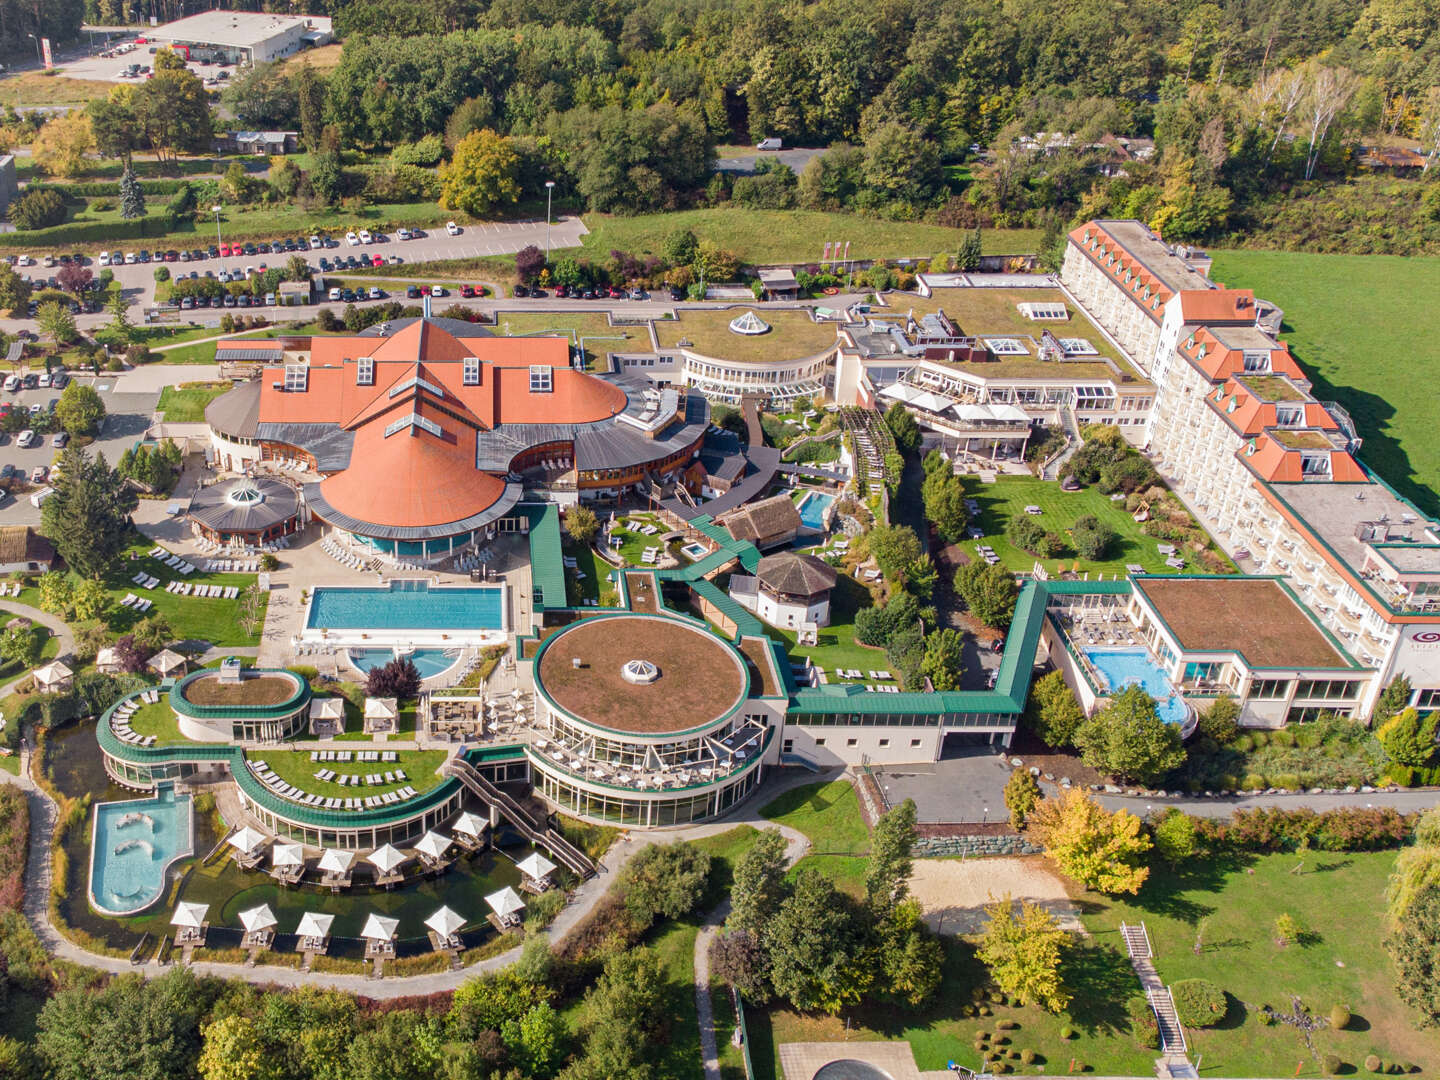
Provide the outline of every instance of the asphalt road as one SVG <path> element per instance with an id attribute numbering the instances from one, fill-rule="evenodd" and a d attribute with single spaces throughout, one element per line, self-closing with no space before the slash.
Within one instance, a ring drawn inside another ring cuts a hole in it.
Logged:
<path id="1" fill-rule="evenodd" d="M 787 166 L 798 175 L 802 172 L 811 159 L 825 152 L 825 148 L 794 148 L 777 151 L 756 152 L 751 154 L 732 156 L 718 159 L 715 167 L 716 171 L 740 174 L 752 174 L 759 160 L 777 161 Z"/>

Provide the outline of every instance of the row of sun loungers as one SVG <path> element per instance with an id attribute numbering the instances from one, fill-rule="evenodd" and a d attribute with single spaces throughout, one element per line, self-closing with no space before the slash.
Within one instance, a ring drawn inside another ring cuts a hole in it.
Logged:
<path id="1" fill-rule="evenodd" d="M 220 572 L 253 573 L 259 571 L 259 560 L 211 559 L 205 565 L 206 572 Z"/>
<path id="2" fill-rule="evenodd" d="M 352 569 L 360 570 L 365 568 L 368 564 L 368 560 L 363 560 L 357 556 L 345 550 L 332 540 L 326 539 L 322 544 L 322 549 L 337 561 Z"/>
<path id="3" fill-rule="evenodd" d="M 135 746 L 147 747 L 155 744 L 157 737 L 153 735 L 142 735 L 132 730 L 129 721 L 141 705 L 134 698 L 120 705 L 112 714 L 110 722 L 112 731 L 122 741 Z M 151 700 L 148 691 L 141 697 L 146 701 Z M 158 690 L 154 699 L 158 701 Z"/>
<path id="4" fill-rule="evenodd" d="M 138 612 L 144 612 L 149 610 L 153 606 L 153 602 L 147 598 L 140 598 L 132 593 L 128 593 L 120 602 L 122 607 L 126 607 Z"/>
<path id="5" fill-rule="evenodd" d="M 132 582 L 143 588 L 152 589 L 159 584 L 159 579 L 151 576 L 143 572 L 138 573 L 132 578 Z"/>
<path id="6" fill-rule="evenodd" d="M 841 678 L 858 679 L 864 678 L 867 673 L 863 672 L 859 669 L 836 668 L 836 675 Z M 867 674 L 871 679 L 879 681 L 893 679 L 892 673 L 887 670 L 878 670 L 870 669 Z"/>
<path id="7" fill-rule="evenodd" d="M 22 589 L 22 585 L 19 581 L 14 583 L 0 583 L 0 597 L 7 596 L 18 597 Z"/>
<path id="8" fill-rule="evenodd" d="M 404 801 L 419 794 L 409 785 L 386 794 L 361 798 L 335 797 L 323 796 L 303 791 L 286 782 L 261 761 L 248 763 L 258 779 L 278 795 L 300 804 L 324 809 L 343 810 L 371 809 Z"/>
<path id="9" fill-rule="evenodd" d="M 310 752 L 310 759 L 311 763 L 336 762 L 349 762 L 353 760 L 359 762 L 379 762 L 392 763 L 398 761 L 398 754 L 394 751 L 362 751 L 336 750 L 318 750 Z"/>
<path id="10" fill-rule="evenodd" d="M 655 547 L 647 547 L 642 554 L 642 562 L 646 564 L 654 564 L 658 562 L 661 548 Z"/>
<path id="11" fill-rule="evenodd" d="M 380 774 L 338 774 L 328 769 L 321 769 L 312 774 L 315 778 L 324 782 L 333 782 L 345 786 L 375 786 L 407 781 L 409 776 L 402 770 L 398 769 Z"/>
<path id="12" fill-rule="evenodd" d="M 310 762 L 352 762 L 353 755 L 352 751 L 346 750 L 329 750 L 325 751 L 310 751 Z"/>

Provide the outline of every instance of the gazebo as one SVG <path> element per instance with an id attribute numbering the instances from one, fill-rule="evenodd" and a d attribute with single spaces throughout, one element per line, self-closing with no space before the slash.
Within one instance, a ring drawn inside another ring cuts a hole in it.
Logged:
<path id="1" fill-rule="evenodd" d="M 371 913 L 360 935 L 366 942 L 365 950 L 367 958 L 383 958 L 393 956 L 395 952 L 394 942 L 399 922 L 397 918 L 383 916 Z"/>
<path id="2" fill-rule="evenodd" d="M 150 660 L 148 665 L 163 677 L 169 677 L 173 671 L 185 672 L 187 663 L 186 658 L 180 654 L 167 648 L 154 655 Z"/>
<path id="3" fill-rule="evenodd" d="M 60 661 L 56 660 L 40 668 L 36 669 L 33 673 L 37 691 L 42 693 L 61 692 L 69 690 L 72 685 L 73 671 Z"/>
<path id="4" fill-rule="evenodd" d="M 208 925 L 205 919 L 209 905 L 193 902 L 181 901 L 177 905 L 170 924 L 176 928 L 175 943 L 180 946 L 203 946 Z"/>
<path id="5" fill-rule="evenodd" d="M 271 908 L 266 903 L 239 913 L 239 918 L 245 932 L 242 941 L 242 947 L 249 949 L 263 949 L 268 947 L 272 941 L 277 920 Z"/>
<path id="6" fill-rule="evenodd" d="M 98 650 L 95 663 L 96 670 L 101 673 L 108 674 L 119 674 L 124 672 L 124 666 L 116 649 L 112 646 L 107 646 Z"/>
<path id="7" fill-rule="evenodd" d="M 350 867 L 354 859 L 354 853 L 343 849 L 326 849 L 322 854 L 317 866 L 322 875 L 322 884 L 331 888 L 332 892 L 338 892 L 340 888 L 348 886 L 351 881 Z"/>
<path id="8" fill-rule="evenodd" d="M 432 830 L 426 832 L 415 845 L 415 849 L 420 856 L 427 869 L 434 870 L 441 869 L 448 864 L 446 855 L 452 843 L 451 839 Z"/>
<path id="9" fill-rule="evenodd" d="M 483 848 L 490 823 L 478 815 L 467 811 L 461 813 L 452 824 L 455 835 L 454 839 L 459 846 L 468 851 L 474 851 Z"/>
<path id="10" fill-rule="evenodd" d="M 542 893 L 552 886 L 551 877 L 557 866 L 538 852 L 534 852 L 516 864 L 522 876 L 521 889 L 538 894 Z"/>
<path id="11" fill-rule="evenodd" d="M 335 916 L 330 914 L 307 912 L 302 915 L 295 932 L 300 942 L 300 951 L 324 953 L 328 946 L 328 939 Z"/>
<path id="12" fill-rule="evenodd" d="M 405 855 L 388 843 L 370 853 L 366 860 L 377 868 L 376 884 L 388 886 L 399 882 L 404 878 L 398 869 L 407 861 Z"/>
<path id="13" fill-rule="evenodd" d="M 398 731 L 398 699 L 391 697 L 384 698 L 366 698 L 364 708 L 364 732 L 374 734 L 390 734 Z"/>
<path id="14" fill-rule="evenodd" d="M 502 931 L 520 924 L 525 908 L 524 901 L 513 888 L 506 886 L 500 890 L 486 896 L 486 902 L 494 912 L 493 919 Z"/>
<path id="15" fill-rule="evenodd" d="M 344 731 L 344 711 L 345 699 L 339 696 L 329 697 L 317 697 L 311 699 L 309 714 L 309 727 L 311 736 L 324 737 L 340 734 Z"/>
<path id="16" fill-rule="evenodd" d="M 302 844 L 276 842 L 271 849 L 271 875 L 285 884 L 294 884 L 303 876 L 305 864 Z"/>
<path id="17" fill-rule="evenodd" d="M 462 946 L 457 932 L 466 924 L 463 918 L 447 906 L 442 906 L 427 919 L 425 924 L 431 932 L 432 943 L 437 951 L 450 950 L 459 950 Z"/>

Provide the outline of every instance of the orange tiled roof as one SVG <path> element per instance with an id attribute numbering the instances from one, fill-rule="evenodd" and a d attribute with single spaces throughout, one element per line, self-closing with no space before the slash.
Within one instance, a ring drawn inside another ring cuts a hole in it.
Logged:
<path id="1" fill-rule="evenodd" d="M 1255 318 L 1255 302 L 1252 290 L 1221 289 L 1184 290 L 1179 294 L 1183 321 L 1187 323 L 1238 323 L 1253 322 Z"/>

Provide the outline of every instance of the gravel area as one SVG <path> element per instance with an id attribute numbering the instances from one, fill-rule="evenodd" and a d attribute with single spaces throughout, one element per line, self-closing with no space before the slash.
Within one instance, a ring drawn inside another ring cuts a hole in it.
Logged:
<path id="1" fill-rule="evenodd" d="M 1060 878 L 1050 870 L 1043 858 L 1036 856 L 963 859 L 915 859 L 910 880 L 910 892 L 921 905 L 927 925 L 938 932 L 965 934 L 981 932 L 986 921 L 984 906 L 1009 894 L 1013 901 L 1028 900 L 1038 903 L 1053 913 L 1066 930 L 1083 932 L 1083 926 Z"/>

